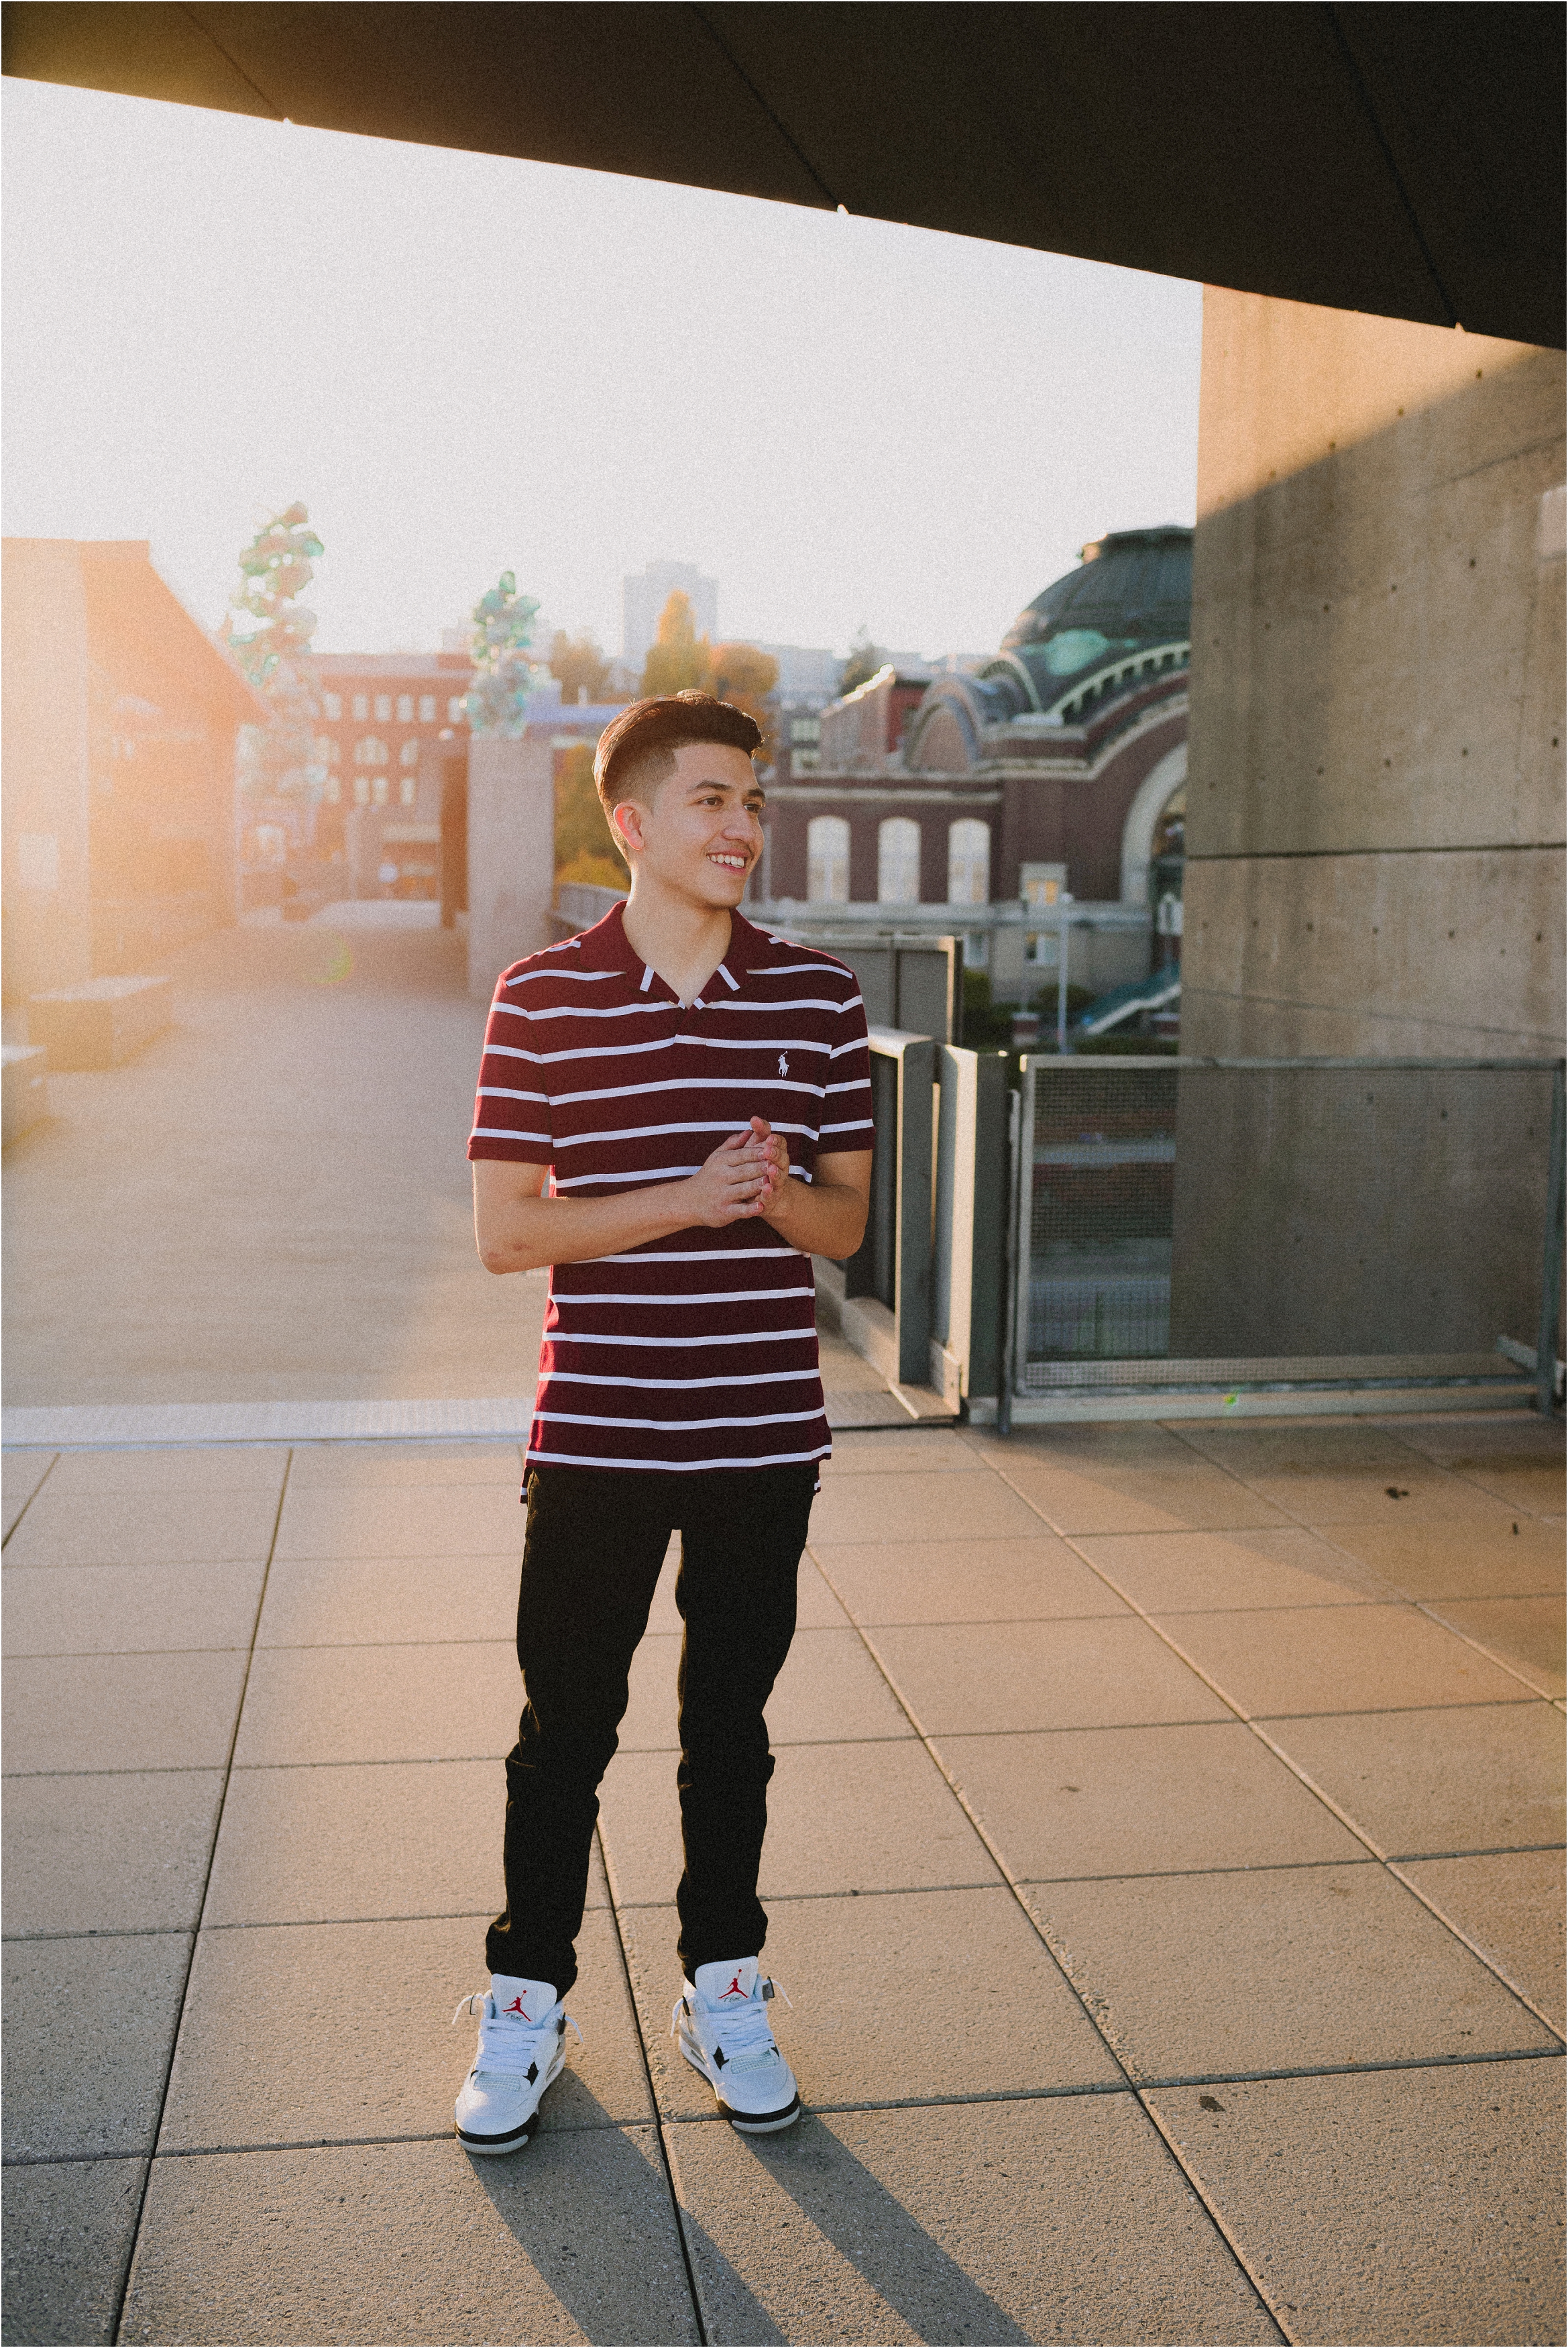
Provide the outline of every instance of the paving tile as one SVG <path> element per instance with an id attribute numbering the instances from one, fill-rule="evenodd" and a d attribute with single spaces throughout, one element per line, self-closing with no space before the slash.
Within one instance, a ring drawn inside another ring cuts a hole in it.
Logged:
<path id="1" fill-rule="evenodd" d="M 139 1566 L 199 1565 L 265 1560 L 270 1551 L 277 1513 L 275 1494 L 269 1488 L 141 1490 L 110 1494 L 68 1494 L 54 1489 L 52 1477 L 11 1537 L 5 1554 L 10 1566 Z"/>
<path id="2" fill-rule="evenodd" d="M 928 1755 L 911 1739 L 842 1746 L 802 1746 L 781 1749 L 769 1791 L 769 1822 L 758 1882 L 763 1898 L 996 1883 L 999 1872 Z M 601 1788 L 600 1828 L 617 1905 L 662 1905 L 673 1899 L 682 1863 L 674 1756 L 660 1754 L 620 1754 L 612 1760 Z"/>
<path id="3" fill-rule="evenodd" d="M 221 1766 L 229 1753 L 247 1660 L 243 1651 L 105 1656 L 17 1657 L 5 1663 L 6 1766 L 11 1774 Z"/>
<path id="4" fill-rule="evenodd" d="M 515 1632 L 520 1560 L 513 1554 L 442 1559 L 437 1565 L 414 1559 L 341 1561 L 277 1561 L 270 1569 L 257 1644 L 265 1647 L 512 1641 Z"/>
<path id="5" fill-rule="evenodd" d="M 998 1477 L 987 1471 L 910 1471 L 898 1475 L 847 1475 L 835 1481 L 827 1478 L 812 1511 L 811 1541 L 873 1541 L 900 1544 L 927 1538 L 935 1524 L 962 1525 L 967 1535 L 977 1538 L 1045 1536 L 1047 1529 L 1034 1511 Z"/>
<path id="6" fill-rule="evenodd" d="M 1132 1617 L 1046 1622 L 867 1628 L 868 1643 L 925 1734 L 996 1732 L 1228 1718 L 1227 1709 L 1147 1626 Z"/>
<path id="7" fill-rule="evenodd" d="M 938 1427 L 920 1428 L 911 1426 L 871 1432 L 847 1432 L 835 1436 L 832 1459 L 824 1466 L 824 1482 L 851 1475 L 883 1474 L 902 1476 L 913 1472 L 975 1472 L 975 1457 L 956 1430 Z"/>
<path id="8" fill-rule="evenodd" d="M 0 1458 L 0 1504 L 3 1508 L 3 1533 L 7 1540 L 15 1523 L 59 1456 L 51 1450 L 17 1447 L 5 1449 Z"/>
<path id="9" fill-rule="evenodd" d="M 250 1647 L 265 1568 L 255 1562 L 223 1566 L 36 1568 L 7 1566 L 0 1579 L 5 1593 L 6 1650 L 12 1655 L 112 1653 Z"/>
<path id="10" fill-rule="evenodd" d="M 1452 1472 L 1515 1507 L 1543 1517 L 1561 1519 L 1564 1513 L 1564 1440 L 1561 1422 L 1548 1424 L 1532 1416 L 1514 1413 L 1489 1420 L 1426 1421 L 1411 1432 L 1411 1443 Z"/>
<path id="11" fill-rule="evenodd" d="M 1227 1534 L 1184 1532 L 1080 1537 L 1081 1552 L 1136 1604 L 1151 1613 L 1309 1605 L 1354 1604 L 1388 1598 L 1391 1592 L 1381 1578 L 1317 1535 L 1299 1528 Z"/>
<path id="12" fill-rule="evenodd" d="M 139 1448 L 77 1450 L 61 1453 L 50 1486 L 64 1496 L 83 1500 L 187 1493 L 247 1493 L 277 1503 L 291 1455 L 286 1445 L 223 1444 L 212 1446 L 162 1445 Z"/>
<path id="13" fill-rule="evenodd" d="M 1253 1478 L 1253 1488 L 1281 1509 L 1312 1527 L 1327 1528 L 1343 1524 L 1378 1526 L 1390 1522 L 1505 1526 L 1511 1514 L 1507 1502 L 1414 1456 L 1396 1468 L 1368 1468 L 1356 1472 L 1268 1473 Z"/>
<path id="14" fill-rule="evenodd" d="M 4 1878 L 4 1923 L 8 1936 L 193 1929 L 198 1920 L 223 1781 L 220 1769 L 14 1778 L 6 1787 Z"/>
<path id="15" fill-rule="evenodd" d="M 1031 1923 L 1005 1886 L 987 1889 L 779 1901 L 770 1913 L 764 1965 L 794 1999 L 793 2010 L 775 2000 L 769 2015 L 808 2106 L 972 2098 L 1122 2084 L 1120 2073 Z M 622 1919 L 633 1984 L 662 2112 L 682 2117 L 712 2118 L 715 2106 L 710 2087 L 679 2054 L 667 2033 L 671 2004 L 680 1989 L 677 1913 L 672 1907 L 630 1910 Z M 956 2024 L 955 1985 L 962 1983 L 961 2024 Z"/>
<path id="16" fill-rule="evenodd" d="M 1550 1696 L 1562 1696 L 1568 1689 L 1564 1673 L 1564 1601 L 1561 1591 L 1547 1595 L 1481 1600 L 1446 1600 L 1433 1602 L 1433 1610 L 1447 1624 L 1480 1643 L 1509 1668 L 1522 1674 L 1538 1692 Z"/>
<path id="17" fill-rule="evenodd" d="M 1173 1614 L 1156 1619 L 1181 1649 L 1249 1716 L 1529 1700 L 1522 1683 L 1410 1606 L 1368 1604 L 1354 1609 L 1333 1607 Z"/>
<path id="18" fill-rule="evenodd" d="M 1094 1877 L 1359 1859 L 1364 1849 L 1327 1808 L 1242 1725 L 1235 1722 L 990 1736 L 942 1736 L 933 1741 L 939 1756 L 1015 1879 Z"/>
<path id="19" fill-rule="evenodd" d="M 337 1487 L 290 1488 L 279 1527 L 276 1557 L 287 1560 L 322 1559 L 443 1558 L 466 1555 L 521 1554 L 525 1519 L 518 1487 L 509 1482 L 478 1485 L 427 1483 L 397 1487 Z"/>
<path id="20" fill-rule="evenodd" d="M 1561 1530 L 1522 1517 L 1489 1524 L 1438 1525 L 1392 1523 L 1382 1526 L 1334 1527 L 1334 1545 L 1361 1560 L 1406 1595 L 1417 1599 L 1505 1597 L 1559 1591 L 1562 1585 L 1563 1541 Z"/>
<path id="21" fill-rule="evenodd" d="M 512 1641 L 444 1645 L 347 1646 L 259 1649 L 253 1658 L 235 1756 L 246 1767 L 287 1764 L 452 1759 L 504 1755 L 516 1741 L 523 1689 Z"/>
<path id="22" fill-rule="evenodd" d="M 150 2151 L 167 2068 L 179 2013 L 191 1942 L 186 1934 L 143 1934 L 6 1942 L 4 1954 L 6 2010 L 5 2082 L 7 2160 Z"/>
<path id="23" fill-rule="evenodd" d="M 812 1539 L 811 1550 L 855 1620 L 866 1624 L 998 1621 L 1124 1614 L 1126 1606 L 1062 1541 L 1047 1535 L 1000 1540 L 924 1540 L 889 1546 L 877 1542 L 825 1542 Z"/>
<path id="24" fill-rule="evenodd" d="M 1430 1457 L 1406 1440 L 1402 1422 L 1345 1417 L 1282 1419 L 1244 1424 L 1196 1421 L 1181 1422 L 1181 1439 L 1189 1448 L 1247 1482 L 1277 1474 L 1311 1476 L 1427 1466 Z"/>
<path id="25" fill-rule="evenodd" d="M 1539 1517 L 1560 1522 L 1564 1513 L 1564 1475 L 1561 1461 L 1553 1463 L 1517 1460 L 1482 1463 L 1456 1458 L 1449 1463 L 1452 1472 L 1513 1509 L 1523 1509 Z"/>
<path id="26" fill-rule="evenodd" d="M 1218 1471 L 1199 1463 L 1161 1471 L 1122 1468 L 1113 1464 L 1055 1462 L 1021 1455 L 1001 1466 L 1001 1471 L 1057 1532 L 1071 1536 L 1102 1533 L 1202 1529 L 1264 1529 L 1288 1521 L 1278 1509 Z"/>
<path id="27" fill-rule="evenodd" d="M 442 1485 L 508 1487 L 516 1498 L 521 1485 L 522 1452 L 518 1443 L 406 1442 L 381 1440 L 367 1442 L 322 1442 L 295 1446 L 290 1473 L 290 1490 Z"/>
<path id="28" fill-rule="evenodd" d="M 470 1762 L 235 1771 L 231 1778 L 204 1920 L 210 1925 L 459 1915 L 488 1917 L 502 1906 L 501 1848 L 505 1802 L 505 1773 L 493 1760 Z M 603 1879 L 595 1866 L 589 1876 L 589 1904 L 604 1902 Z"/>
<path id="29" fill-rule="evenodd" d="M 1435 1854 L 1557 1842 L 1563 1833 L 1563 1720 L 1549 1704 L 1534 1703 L 1321 1716 L 1261 1723 L 1269 1736 L 1389 1855 Z"/>
<path id="30" fill-rule="evenodd" d="M 475 2051 L 477 2021 L 451 2021 L 456 2001 L 487 1983 L 481 1923 L 465 1919 L 209 1931 L 199 1941 L 159 2145 L 159 2151 L 427 2136 L 450 2125 L 453 2101 Z M 569 2065 L 543 2105 L 543 2128 L 579 2128 L 648 2122 L 651 2117 L 646 2076 L 612 1917 L 602 1908 L 587 1916 L 579 1945 L 579 1978 L 567 1999 L 587 2043 L 568 2034 Z"/>
<path id="31" fill-rule="evenodd" d="M 91 2348 L 112 2341 L 120 2292 L 133 2246 L 148 2161 L 141 2158 L 6 2166 L 4 2181 L 4 2271 L 6 2339 L 19 2342 L 76 2343 L 76 2348 Z"/>
<path id="32" fill-rule="evenodd" d="M 449 2141 L 300 2149 L 155 2161 L 120 2336 L 139 2343 L 686 2343 L 697 2337 L 673 2213 L 653 2129 L 542 2130 L 519 2156 L 470 2161 Z"/>
<path id="33" fill-rule="evenodd" d="M 1561 1849 L 1510 1852 L 1409 1863 L 1400 1869 L 1534 2002 L 1561 2032 L 1564 2025 L 1564 1855 Z"/>
<path id="34" fill-rule="evenodd" d="M 1046 2099 L 811 2116 L 782 2136 L 741 2141 L 716 2125 L 673 2127 L 669 2140 L 709 2338 L 732 2343 L 1033 2342 L 1261 2342 L 1278 2335 L 1191 2188 L 1133 2097 L 1117 2094 Z"/>
<path id="35" fill-rule="evenodd" d="M 1317 2342 L 1504 2343 L 1550 2342 L 1562 2339 L 1562 2064 L 1548 2059 L 1232 2085 L 1203 2096 L 1197 2089 L 1155 2090 L 1151 2100 L 1297 2339 Z"/>
<path id="36" fill-rule="evenodd" d="M 1157 2079 L 1450 2057 L 1550 2044 L 1545 2029 L 1386 1870 L 1368 1860 L 1358 1865 L 1025 1886 L 1025 1896 L 1097 2021 L 1136 2077 Z"/>
<path id="37" fill-rule="evenodd" d="M 800 1629 L 766 1707 L 765 1715 L 773 1746 L 913 1735 L 913 1730 L 855 1629 Z M 677 1678 L 682 1640 L 661 1633 L 644 1638 L 632 1664 L 630 1704 L 620 1727 L 620 1750 L 678 1752 Z"/>

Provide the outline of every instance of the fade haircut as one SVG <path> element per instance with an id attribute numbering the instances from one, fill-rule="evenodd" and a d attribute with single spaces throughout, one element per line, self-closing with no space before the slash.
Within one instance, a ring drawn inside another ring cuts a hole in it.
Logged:
<path id="1" fill-rule="evenodd" d="M 612 720 L 600 739 L 594 760 L 594 781 L 608 818 L 614 806 L 641 791 L 651 794 L 675 771 L 675 752 L 685 744 L 713 743 L 738 749 L 749 757 L 762 745 L 759 725 L 743 710 L 704 692 L 688 689 L 672 695 L 649 697 L 633 703 Z"/>

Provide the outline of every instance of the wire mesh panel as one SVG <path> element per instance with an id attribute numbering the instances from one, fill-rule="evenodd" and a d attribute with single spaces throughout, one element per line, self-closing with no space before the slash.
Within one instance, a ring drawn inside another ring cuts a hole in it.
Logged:
<path id="1" fill-rule="evenodd" d="M 1065 1364 L 1300 1362 L 1302 1376 L 1323 1375 L 1326 1365 L 1430 1364 L 1432 1375 L 1494 1357 L 1500 1336 L 1533 1344 L 1540 1317 L 1554 1068 L 1545 1063 L 1122 1060 L 1071 1057 L 1030 1063 L 1031 1151 L 1021 1217 L 1020 1384 L 1051 1385 Z"/>

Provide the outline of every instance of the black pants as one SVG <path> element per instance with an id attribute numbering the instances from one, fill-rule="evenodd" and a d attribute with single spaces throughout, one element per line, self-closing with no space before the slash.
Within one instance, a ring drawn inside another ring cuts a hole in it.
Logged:
<path id="1" fill-rule="evenodd" d="M 766 1787 L 774 1768 L 763 1711 L 794 1634 L 798 1568 L 818 1470 L 812 1464 L 684 1473 L 547 1467 L 529 1471 L 517 1643 L 528 1700 L 508 1760 L 504 1853 L 507 1910 L 488 1928 L 486 1960 L 492 1971 L 547 1981 L 562 1995 L 576 1979 L 575 1940 L 581 1924 L 600 1782 L 613 1754 L 629 1697 L 629 1675 L 672 1529 L 682 1534 L 676 1601 L 684 1626 L 679 1683 L 680 1794 L 685 1864 L 678 1890 L 679 1954 L 689 1979 L 701 1963 L 760 1952 L 767 1925 L 755 1889 L 766 1820 Z"/>

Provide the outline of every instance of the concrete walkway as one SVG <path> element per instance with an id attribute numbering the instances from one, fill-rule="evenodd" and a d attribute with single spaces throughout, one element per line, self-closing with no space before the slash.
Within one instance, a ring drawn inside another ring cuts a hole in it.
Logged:
<path id="1" fill-rule="evenodd" d="M 795 2000 L 779 2025 L 811 2113 L 789 2136 L 748 2143 L 716 2121 L 664 2036 L 675 1989 L 674 1612 L 662 1588 L 610 1779 L 574 2008 L 586 2035 L 525 2154 L 473 2164 L 451 2139 L 451 2102 L 473 2044 L 452 2005 L 483 1981 L 482 1925 L 497 1900 L 503 1752 L 514 1733 L 518 1454 L 507 1445 L 224 1447 L 7 1454 L 7 2339 L 73 2342 L 1542 2342 L 1560 2339 L 1561 1456 L 1554 1430 L 1514 1418 L 1084 1430 L 996 1439 L 929 1428 L 845 1436 L 815 1509 L 797 1643 L 770 1713 L 778 1759 L 764 1874 L 771 1967 Z"/>

